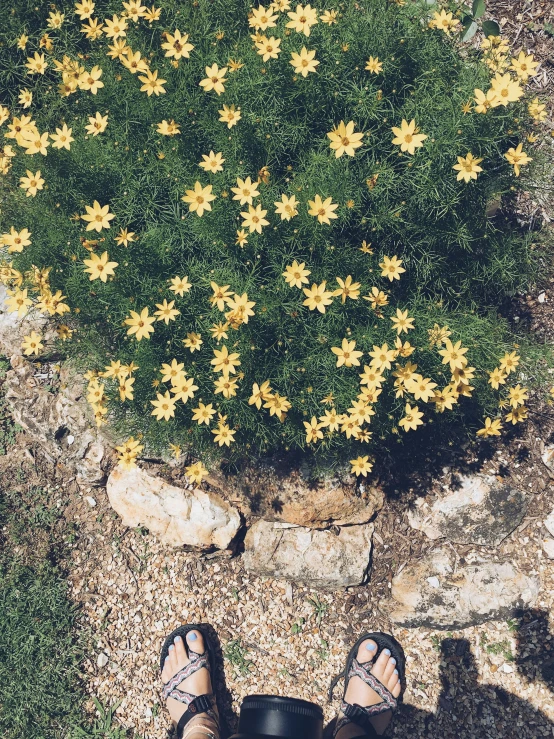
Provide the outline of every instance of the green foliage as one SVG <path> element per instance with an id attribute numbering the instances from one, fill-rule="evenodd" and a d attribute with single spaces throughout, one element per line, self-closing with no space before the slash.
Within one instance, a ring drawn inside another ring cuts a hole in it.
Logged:
<path id="1" fill-rule="evenodd" d="M 223 652 L 224 657 L 230 662 L 241 675 L 246 675 L 250 672 L 253 665 L 253 662 L 247 658 L 248 649 L 242 645 L 240 638 L 228 641 Z"/>
<path id="2" fill-rule="evenodd" d="M 308 37 L 285 29 L 286 12 L 266 34 L 282 38 L 280 58 L 263 62 L 250 37 L 248 0 L 163 1 L 160 22 L 129 22 L 126 39 L 166 81 L 166 95 L 147 97 L 138 79 L 107 53 L 109 40 L 87 41 L 69 1 L 57 4 L 66 17 L 58 31 L 45 28 L 49 7 L 23 0 L 14 8 L 0 8 L 0 37 L 3 44 L 0 80 L 3 103 L 20 114 L 17 99 L 20 87 L 33 88 L 32 112 L 40 132 L 53 132 L 65 122 L 74 129 L 71 150 L 49 148 L 47 157 L 18 154 L 5 181 L 7 205 L 0 216 L 3 229 L 28 227 L 33 244 L 14 256 L 13 265 L 23 273 L 35 266 L 51 268 L 51 289 L 63 291 L 73 312 L 62 320 L 77 330 L 71 340 L 55 348 L 69 354 L 82 369 L 101 371 L 112 360 L 137 363 L 133 399 L 121 403 L 115 382 L 106 383 L 113 427 L 123 436 L 142 434 L 148 452 L 167 452 L 169 442 L 211 457 L 217 453 L 210 427 L 190 420 L 197 400 L 213 404 L 237 433 L 226 457 L 306 446 L 304 422 L 323 413 L 322 399 L 331 393 L 338 413 L 345 413 L 359 392 L 357 368 L 338 368 L 332 349 L 348 337 L 364 353 L 396 339 L 390 319 L 399 307 L 415 319 L 415 330 L 406 337 L 417 349 L 409 360 L 442 388 L 450 382 L 450 372 L 429 342 L 428 332 L 439 323 L 467 348 L 469 364 L 477 368 L 474 393 L 442 415 L 426 403 L 424 419 L 442 428 L 465 421 L 474 430 L 484 413 L 497 414 L 499 395 L 487 384 L 488 373 L 517 340 L 497 311 L 503 300 L 525 285 L 534 271 L 530 240 L 501 215 L 486 217 L 488 202 L 509 197 L 520 186 L 503 154 L 521 139 L 527 119 L 523 101 L 482 114 L 464 113 L 461 106 L 473 100 L 475 88 L 488 89 L 491 72 L 469 52 L 465 61 L 443 33 L 426 27 L 434 6 L 411 1 L 403 7 L 385 0 L 339 5 L 337 25 L 316 24 Z M 210 302 L 212 280 L 255 302 L 254 316 L 222 342 L 241 357 L 238 396 L 227 399 L 214 393 L 213 350 L 222 347 L 210 335 L 210 327 L 225 318 Z M 396 397 L 390 375 L 372 417 L 373 440 L 363 445 L 338 433 L 326 435 L 317 448 L 335 456 L 379 448 L 397 440 L 397 425 L 409 397 Z M 96 248 L 118 263 L 113 280 L 91 282 L 83 269 L 85 223 L 71 218 L 97 200 L 117 216 Z M 304 306 L 302 290 L 287 286 L 281 272 L 295 259 L 306 264 L 311 281 L 337 288 L 336 277 L 362 282 L 359 300 L 336 298 L 323 315 Z M 151 412 L 162 365 L 176 358 L 200 388 L 169 422 L 155 420 Z M 244 248 L 235 243 L 242 208 L 231 196 L 237 177 L 256 179 L 263 166 L 269 169 L 269 181 L 260 183 L 260 198 L 270 224 L 259 234 L 251 233 Z M 136 342 L 123 323 L 130 313 L 174 298 L 167 280 L 187 274 L 193 288 L 174 304 L 181 314 L 168 325 L 157 321 L 152 338 Z M 87 67 L 101 66 L 104 86 L 96 95 L 80 90 L 66 98 L 56 92 L 60 77 L 52 68 L 65 54 Z M 293 404 L 284 423 L 248 402 L 253 384 L 266 381 Z M 327 135 L 341 120 L 354 122 L 365 138 L 355 157 L 334 157 Z M 390 129 L 414 118 L 427 139 L 414 156 L 400 154 Z M 230 58 L 241 61 L 244 67 L 228 74 L 224 94 L 205 93 L 199 85 L 208 64 L 227 65 Z M 160 48 L 163 34 L 177 29 L 189 34 L 194 51 L 175 68 Z M 197 181 L 214 187 L 212 210 L 198 218 L 180 199 Z M 46 75 L 27 76 L 24 64 L 47 29 L 53 43 Z M 484 160 L 476 182 L 458 182 L 452 165 L 469 151 Z M 317 50 L 318 72 L 304 77 L 294 74 L 289 58 L 304 46 Z M 317 194 L 339 205 L 330 227 L 308 214 L 308 202 Z M 47 188 L 29 199 L 17 184 L 27 169 L 41 169 Z M 284 193 L 298 197 L 298 216 L 281 222 L 272 205 Z M 396 254 L 407 270 L 398 283 L 382 278 L 379 262 Z M 361 298 L 375 286 L 391 294 L 380 315 Z M 212 149 L 225 157 L 223 172 L 208 174 L 197 166 Z M 109 118 L 107 131 L 92 138 L 83 128 L 97 111 Z M 219 119 L 223 104 L 240 106 L 241 120 L 230 130 Z M 119 2 L 97 1 L 95 13 L 102 20 L 121 10 Z M 180 136 L 162 137 L 156 124 L 173 119 L 180 125 Z M 193 354 L 181 343 L 190 331 L 202 335 L 202 348 Z M 125 247 L 113 240 L 119 227 L 135 232 L 139 239 Z M 370 54 L 383 62 L 381 74 L 364 71 Z M 16 48 L 16 39 L 24 31 L 30 36 L 25 54 Z M 359 251 L 363 240 L 372 243 L 373 255 Z M 320 1 L 317 12 L 335 7 L 329 0 Z"/>

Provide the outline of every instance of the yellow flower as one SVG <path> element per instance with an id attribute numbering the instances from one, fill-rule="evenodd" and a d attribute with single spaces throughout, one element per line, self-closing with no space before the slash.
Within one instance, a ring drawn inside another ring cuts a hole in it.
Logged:
<path id="1" fill-rule="evenodd" d="M 193 413 L 192 420 L 197 422 L 200 425 L 204 423 L 209 426 L 212 418 L 215 415 L 216 411 L 213 407 L 212 403 L 206 405 L 200 401 L 198 407 L 193 409 Z"/>
<path id="2" fill-rule="evenodd" d="M 23 290 L 8 290 L 8 296 L 4 301 L 8 310 L 8 313 L 15 313 L 17 310 L 17 315 L 21 318 L 26 314 L 29 307 L 34 302 L 29 298 L 27 296 L 27 287 Z"/>
<path id="3" fill-rule="evenodd" d="M 171 284 L 169 288 L 172 291 L 177 295 L 181 297 L 187 292 L 189 292 L 192 286 L 188 279 L 187 275 L 186 277 L 181 278 L 177 276 L 168 280 Z"/>
<path id="4" fill-rule="evenodd" d="M 177 399 L 171 397 L 168 390 L 165 394 L 157 393 L 157 399 L 149 402 L 154 406 L 154 410 L 150 413 L 159 421 L 163 419 L 167 421 L 175 415 L 175 410 Z"/>
<path id="5" fill-rule="evenodd" d="M 180 313 L 181 312 L 173 307 L 175 302 L 173 299 L 169 304 L 165 298 L 162 304 L 156 304 L 156 306 L 159 309 L 153 313 L 157 318 L 158 321 L 164 321 L 167 326 L 171 320 L 173 322 Z"/>
<path id="6" fill-rule="evenodd" d="M 214 63 L 211 67 L 206 66 L 205 70 L 207 77 L 201 80 L 199 84 L 207 92 L 214 90 L 219 95 L 225 91 L 224 83 L 227 81 L 225 75 L 228 70 L 228 67 L 219 68 L 217 64 Z"/>
<path id="7" fill-rule="evenodd" d="M 190 349 L 191 353 L 200 349 L 201 345 L 203 344 L 203 340 L 201 339 L 201 335 L 195 332 L 188 332 L 186 340 L 184 338 L 182 342 L 186 348 Z"/>
<path id="8" fill-rule="evenodd" d="M 232 199 L 235 200 L 239 200 L 239 205 L 249 204 L 253 204 L 253 198 L 259 196 L 259 193 L 257 189 L 258 183 L 252 183 L 250 176 L 244 180 L 237 176 L 237 187 L 230 188 L 235 194 Z"/>
<path id="9" fill-rule="evenodd" d="M 372 358 L 371 364 L 373 368 L 377 368 L 380 372 L 392 368 L 392 362 L 396 357 L 396 350 L 387 348 L 389 344 L 385 343 L 380 347 L 374 344 L 373 351 L 367 352 Z"/>
<path id="10" fill-rule="evenodd" d="M 218 427 L 215 430 L 211 430 L 214 435 L 214 442 L 221 446 L 225 445 L 225 446 L 229 447 L 231 443 L 235 441 L 234 436 L 236 432 L 230 429 L 228 425 L 224 423 L 220 423 Z"/>
<path id="11" fill-rule="evenodd" d="M 241 118 L 240 107 L 236 108 L 234 104 L 230 106 L 224 104 L 223 109 L 217 110 L 220 114 L 219 122 L 220 121 L 227 123 L 229 129 L 237 124 L 237 123 Z"/>
<path id="12" fill-rule="evenodd" d="M 491 420 L 488 416 L 485 420 L 485 424 L 483 428 L 477 431 L 477 436 L 483 437 L 496 436 L 500 436 L 500 431 L 502 427 L 502 424 L 500 419 Z"/>
<path id="13" fill-rule="evenodd" d="M 508 74 L 500 75 L 502 74 L 497 73 L 491 82 L 491 88 L 494 92 L 496 97 L 492 107 L 501 106 L 507 106 L 510 102 L 514 102 L 520 99 L 524 93 L 518 81 L 512 79 L 512 77 Z"/>
<path id="14" fill-rule="evenodd" d="M 161 48 L 166 50 L 165 57 L 174 57 L 175 61 L 183 58 L 190 58 L 190 51 L 195 47 L 188 42 L 189 35 L 186 33 L 182 35 L 178 29 L 172 34 L 166 33 L 165 35 L 166 41 L 161 44 Z"/>
<path id="15" fill-rule="evenodd" d="M 303 7 L 302 5 L 298 4 L 295 11 L 290 11 L 286 14 L 292 19 L 286 23 L 286 28 L 291 28 L 299 33 L 304 33 L 304 35 L 308 37 L 310 35 L 311 27 L 312 26 L 318 23 L 317 14 L 316 10 L 308 4 Z"/>
<path id="16" fill-rule="evenodd" d="M 45 72 L 48 66 L 44 54 L 40 54 L 37 52 L 35 52 L 34 57 L 28 57 L 25 65 L 28 70 L 27 74 L 39 74 L 44 75 Z"/>
<path id="17" fill-rule="evenodd" d="M 514 168 L 514 173 L 516 177 L 520 175 L 520 167 L 525 165 L 534 160 L 522 151 L 523 144 L 520 142 L 516 148 L 511 147 L 504 155 L 507 160 Z"/>
<path id="18" fill-rule="evenodd" d="M 314 200 L 308 200 L 308 213 L 313 216 L 316 216 L 321 224 L 325 223 L 330 225 L 330 219 L 335 219 L 339 217 L 334 212 L 339 205 L 331 203 L 333 198 L 329 197 L 323 202 L 319 194 L 315 194 Z"/>
<path id="19" fill-rule="evenodd" d="M 398 425 L 402 427 L 405 432 L 412 430 L 416 430 L 418 426 L 423 425 L 423 413 L 420 412 L 418 406 L 411 407 L 410 404 L 406 403 L 404 417 L 399 421 Z"/>
<path id="20" fill-rule="evenodd" d="M 320 62 L 315 59 L 316 50 L 312 50 L 308 51 L 304 45 L 299 53 L 293 52 L 291 54 L 291 59 L 289 63 L 294 66 L 294 71 L 306 78 L 309 72 L 316 72 L 316 68 Z"/>
<path id="21" fill-rule="evenodd" d="M 307 278 L 311 273 L 310 271 L 305 269 L 305 263 L 303 262 L 299 264 L 295 259 L 291 265 L 286 266 L 285 270 L 282 275 L 289 286 L 292 287 L 302 288 L 303 283 L 308 285 L 309 281 Z"/>
<path id="22" fill-rule="evenodd" d="M 226 321 L 225 323 L 219 322 L 218 324 L 214 324 L 210 329 L 213 338 L 215 338 L 218 342 L 223 339 L 228 339 L 227 329 L 229 328 L 229 325 Z"/>
<path id="23" fill-rule="evenodd" d="M 355 351 L 356 341 L 349 341 L 345 338 L 343 338 L 341 347 L 332 347 L 331 350 L 337 357 L 336 367 L 340 367 L 344 365 L 345 367 L 360 366 L 359 357 L 363 356 L 363 352 L 359 351 Z"/>
<path id="24" fill-rule="evenodd" d="M 132 400 L 134 399 L 134 392 L 133 385 L 135 381 L 135 378 L 127 378 L 122 380 L 118 388 L 120 397 L 120 401 L 123 402 L 127 399 Z"/>
<path id="25" fill-rule="evenodd" d="M 490 88 L 486 93 L 479 89 L 474 89 L 475 98 L 474 99 L 476 103 L 475 109 L 476 113 L 485 114 L 492 108 L 497 106 L 497 96 L 494 89 Z"/>
<path id="26" fill-rule="evenodd" d="M 224 398 L 228 399 L 235 396 L 238 388 L 238 384 L 235 378 L 231 378 L 227 376 L 223 375 L 214 382 L 214 394 L 223 393 Z"/>
<path id="27" fill-rule="evenodd" d="M 343 305 L 347 298 L 358 300 L 361 284 L 357 282 L 352 282 L 352 276 L 348 275 L 345 280 L 339 277 L 335 278 L 340 287 L 332 293 L 335 296 L 341 296 L 341 301 Z"/>
<path id="28" fill-rule="evenodd" d="M 347 125 L 341 120 L 337 127 L 327 134 L 328 137 L 331 141 L 330 148 L 335 150 L 335 157 L 338 158 L 345 154 L 349 156 L 355 156 L 355 149 L 361 147 L 364 134 L 361 132 L 354 133 L 355 122 L 351 121 Z"/>
<path id="29" fill-rule="evenodd" d="M 13 226 L 10 229 L 10 233 L 2 233 L 0 242 L 5 246 L 8 246 L 8 253 L 22 252 L 25 247 L 31 244 L 30 233 L 26 227 L 19 232 L 18 233 Z"/>
<path id="30" fill-rule="evenodd" d="M 305 305 L 311 310 L 317 310 L 321 313 L 326 313 L 326 306 L 331 305 L 333 293 L 326 290 L 326 281 L 324 281 L 318 285 L 314 283 L 311 288 L 303 288 L 303 292 L 307 296 L 303 303 Z"/>
<path id="31" fill-rule="evenodd" d="M 222 163 L 226 161 L 222 156 L 222 151 L 215 154 L 212 149 L 208 155 L 201 155 L 204 161 L 199 163 L 198 167 L 199 166 L 205 170 L 215 174 L 216 172 L 223 171 Z"/>
<path id="32" fill-rule="evenodd" d="M 83 0 L 83 2 L 75 2 L 75 14 L 79 15 L 80 20 L 84 20 L 90 17 L 94 12 L 95 4 L 92 0 Z"/>
<path id="33" fill-rule="evenodd" d="M 355 419 L 360 426 L 364 423 L 370 423 L 371 417 L 375 415 L 375 412 L 365 399 L 359 399 L 353 403 L 352 407 L 348 408 L 348 412 L 351 418 Z"/>
<path id="34" fill-rule="evenodd" d="M 62 128 L 56 128 L 56 134 L 50 134 L 50 138 L 52 139 L 52 144 L 53 148 L 61 149 L 64 148 L 69 151 L 70 150 L 70 146 L 74 139 L 72 136 L 72 128 L 68 128 L 66 124 L 64 123 Z"/>
<path id="35" fill-rule="evenodd" d="M 99 20 L 95 18 L 91 18 L 88 24 L 83 24 L 81 28 L 81 32 L 84 33 L 87 38 L 91 40 L 95 40 L 99 38 L 103 34 L 104 30 L 104 26 Z"/>
<path id="36" fill-rule="evenodd" d="M 341 421 L 339 414 L 338 415 L 336 411 L 333 407 L 329 410 L 325 410 L 323 415 L 319 417 L 320 424 L 319 424 L 321 428 L 327 428 L 329 432 L 333 432 L 338 431 Z"/>
<path id="37" fill-rule="evenodd" d="M 524 83 L 528 81 L 529 77 L 535 76 L 537 73 L 537 68 L 539 67 L 539 63 L 534 61 L 534 57 L 533 54 L 527 55 L 522 49 L 517 58 L 512 57 L 512 62 L 510 69 L 516 72 L 517 77 Z"/>
<path id="38" fill-rule="evenodd" d="M 130 242 L 134 242 L 137 240 L 135 232 L 129 232 L 127 228 L 121 228 L 118 234 L 115 238 L 116 243 L 123 246 L 127 247 Z"/>
<path id="39" fill-rule="evenodd" d="M 143 59 L 139 51 L 133 52 L 131 48 L 127 46 L 125 40 L 115 41 L 113 46 L 109 48 L 112 50 L 112 56 L 117 56 L 125 67 L 133 74 L 137 74 L 138 72 L 145 73 L 148 71 L 148 63 L 146 59 Z"/>
<path id="40" fill-rule="evenodd" d="M 85 72 L 79 77 L 78 84 L 80 89 L 91 92 L 91 94 L 96 95 L 99 89 L 103 88 L 104 84 L 100 79 L 103 72 L 98 66 L 94 66 L 90 72 Z"/>
<path id="41" fill-rule="evenodd" d="M 532 118 L 538 122 L 542 122 L 547 119 L 546 104 L 540 103 L 538 97 L 535 97 L 528 105 L 528 110 L 529 114 Z"/>
<path id="42" fill-rule="evenodd" d="M 363 299 L 369 301 L 373 310 L 377 310 L 378 306 L 379 308 L 388 304 L 388 297 L 385 293 L 374 286 L 371 289 L 371 295 L 363 296 Z"/>
<path id="43" fill-rule="evenodd" d="M 244 247 L 248 242 L 247 234 L 245 230 L 243 229 L 237 229 L 236 234 L 236 238 L 235 243 L 242 247 Z"/>
<path id="44" fill-rule="evenodd" d="M 489 372 L 489 378 L 488 382 L 495 390 L 499 389 L 499 384 L 505 384 L 507 375 L 502 369 L 497 367 L 493 371 Z"/>
<path id="45" fill-rule="evenodd" d="M 237 71 L 245 65 L 239 61 L 231 59 L 229 59 L 228 64 L 230 73 Z"/>
<path id="46" fill-rule="evenodd" d="M 516 408 L 519 406 L 523 405 L 528 398 L 528 393 L 527 388 L 521 387 L 518 383 L 516 386 L 508 390 L 509 402 L 512 408 Z"/>
<path id="47" fill-rule="evenodd" d="M 515 351 L 511 353 L 507 353 L 499 360 L 499 365 L 502 371 L 508 375 L 512 372 L 518 367 L 520 358 Z"/>
<path id="48" fill-rule="evenodd" d="M 286 397 L 277 393 L 267 396 L 267 402 L 264 403 L 264 408 L 268 408 L 271 416 L 276 415 L 283 422 L 286 413 L 291 409 L 291 404 Z"/>
<path id="49" fill-rule="evenodd" d="M 93 118 L 93 116 L 89 116 L 89 125 L 85 126 L 86 131 L 91 135 L 96 136 L 101 133 L 105 131 L 108 123 L 108 115 L 102 116 L 98 111 Z"/>
<path id="50" fill-rule="evenodd" d="M 172 136 L 177 135 L 181 133 L 178 124 L 172 119 L 168 122 L 165 118 L 162 122 L 157 124 L 157 132 L 162 135 L 168 136 Z"/>
<path id="51" fill-rule="evenodd" d="M 184 404 L 189 399 L 194 397 L 194 392 L 199 388 L 194 383 L 194 378 L 188 378 L 181 375 L 173 380 L 172 383 L 171 392 L 174 393 L 175 400 L 181 400 Z"/>
<path id="52" fill-rule="evenodd" d="M 341 419 L 341 432 L 345 434 L 348 439 L 352 437 L 357 437 L 362 430 L 356 418 L 349 417 L 344 415 Z"/>
<path id="53" fill-rule="evenodd" d="M 514 408 L 506 415 L 505 420 L 512 423 L 514 425 L 528 418 L 528 409 L 524 406 L 520 406 L 522 407 Z"/>
<path id="54" fill-rule="evenodd" d="M 166 91 L 163 85 L 166 83 L 166 79 L 158 78 L 158 71 L 156 70 L 152 71 L 147 69 L 144 75 L 139 76 L 139 80 L 144 83 L 139 90 L 146 92 L 149 97 L 153 94 L 157 96 L 166 92 Z"/>
<path id="55" fill-rule="evenodd" d="M 379 74 L 382 70 L 383 66 L 382 61 L 381 63 L 377 57 L 370 56 L 366 64 L 365 70 L 370 72 L 374 74 Z"/>
<path id="56" fill-rule="evenodd" d="M 18 99 L 19 104 L 24 108 L 29 108 L 32 102 L 33 96 L 31 91 L 27 89 L 22 89 L 19 94 Z"/>
<path id="57" fill-rule="evenodd" d="M 393 323 L 393 327 L 397 332 L 398 336 L 404 332 L 408 333 L 408 330 L 413 330 L 414 328 L 413 324 L 414 318 L 408 317 L 408 310 L 403 312 L 397 307 L 396 316 L 391 317 L 391 322 Z"/>
<path id="58" fill-rule="evenodd" d="M 155 21 L 159 20 L 161 13 L 161 9 L 160 9 L 153 6 L 146 10 L 144 14 L 144 18 L 151 24 Z"/>
<path id="59" fill-rule="evenodd" d="M 110 221 L 115 218 L 115 215 L 109 211 L 109 205 L 101 206 L 99 202 L 95 200 L 92 206 L 84 206 L 88 214 L 81 215 L 81 219 L 88 222 L 86 229 L 86 231 L 95 230 L 98 232 L 105 228 L 110 228 Z"/>
<path id="60" fill-rule="evenodd" d="M 252 390 L 252 394 L 248 402 L 249 405 L 255 405 L 258 410 L 260 410 L 262 405 L 262 401 L 269 400 L 272 396 L 272 394 L 269 380 L 265 380 L 260 387 L 257 383 L 253 383 Z"/>
<path id="61" fill-rule="evenodd" d="M 464 180 L 467 184 L 471 179 L 476 180 L 478 173 L 484 171 L 479 165 L 483 160 L 483 158 L 474 157 L 472 153 L 468 152 L 466 156 L 467 157 L 457 156 L 458 164 L 453 165 L 453 169 L 458 171 L 457 181 Z"/>
<path id="62" fill-rule="evenodd" d="M 273 14 L 273 10 L 271 7 L 267 9 L 261 5 L 257 8 L 253 9 L 249 15 L 249 26 L 262 31 L 276 26 L 277 16 Z"/>
<path id="63" fill-rule="evenodd" d="M 335 10 L 325 10 L 320 17 L 320 21 L 328 25 L 332 25 L 337 23 L 338 12 Z"/>
<path id="64" fill-rule="evenodd" d="M 125 16 L 129 18 L 134 22 L 138 22 L 139 18 L 144 17 L 146 12 L 147 8 L 141 4 L 140 0 L 129 0 L 129 2 L 123 2 L 123 6 L 125 9 Z"/>
<path id="65" fill-rule="evenodd" d="M 365 454 L 364 456 L 360 456 L 355 459 L 350 460 L 352 474 L 353 473 L 358 476 L 360 475 L 367 476 L 367 473 L 371 471 L 373 467 L 373 463 L 369 461 L 369 456 Z"/>
<path id="66" fill-rule="evenodd" d="M 140 313 L 130 310 L 130 317 L 123 322 L 130 327 L 127 332 L 129 336 L 134 335 L 137 341 L 140 341 L 144 338 L 149 339 L 151 334 L 155 331 L 152 325 L 156 320 L 155 316 L 150 317 L 147 306 Z"/>
<path id="67" fill-rule="evenodd" d="M 452 372 L 463 367 L 467 364 L 467 360 L 464 356 L 468 349 L 461 347 L 461 341 L 456 342 L 454 346 L 450 340 L 451 339 L 445 339 L 445 348 L 438 351 L 439 355 L 443 356 L 442 363 L 445 364 L 449 364 Z"/>
<path id="68" fill-rule="evenodd" d="M 242 364 L 239 360 L 240 353 L 233 353 L 229 354 L 227 346 L 224 344 L 220 350 L 214 348 L 214 357 L 210 362 L 213 367 L 213 372 L 221 372 L 225 378 L 232 374 L 236 374 L 236 368 Z"/>
<path id="69" fill-rule="evenodd" d="M 73 331 L 70 327 L 65 324 L 61 324 L 57 326 L 56 331 L 60 340 L 65 341 L 71 338 Z"/>
<path id="70" fill-rule="evenodd" d="M 415 373 L 405 380 L 406 389 L 414 396 L 415 400 L 421 400 L 428 403 L 435 394 L 433 389 L 437 387 L 437 383 L 432 382 L 430 378 L 424 378 L 421 374 Z"/>
<path id="71" fill-rule="evenodd" d="M 180 459 L 182 453 L 182 449 L 180 445 L 177 445 L 170 443 L 169 446 L 172 452 L 173 457 L 176 459 Z"/>
<path id="72" fill-rule="evenodd" d="M 256 232 L 261 234 L 262 228 L 270 223 L 264 218 L 268 211 L 262 208 L 261 204 L 257 204 L 255 209 L 252 205 L 249 205 L 248 212 L 241 212 L 240 215 L 244 218 L 242 226 L 249 228 L 250 233 Z"/>
<path id="73" fill-rule="evenodd" d="M 400 280 L 400 275 L 406 271 L 402 266 L 403 260 L 401 260 L 396 256 L 391 257 L 383 256 L 383 262 L 378 263 L 382 270 L 382 276 L 387 277 L 391 282 L 395 279 Z"/>
<path id="74" fill-rule="evenodd" d="M 184 363 L 180 363 L 174 358 L 171 363 L 172 364 L 163 363 L 160 371 L 162 375 L 162 382 L 171 382 L 172 384 L 176 381 L 180 381 L 186 377 L 184 370 Z"/>
<path id="75" fill-rule="evenodd" d="M 237 326 L 233 326 L 236 321 L 239 325 L 243 323 L 247 324 L 250 317 L 256 315 L 252 309 L 257 304 L 253 301 L 249 301 L 247 293 L 243 293 L 242 297 L 237 294 L 227 301 L 230 310 L 224 315 L 235 329 Z"/>
<path id="76" fill-rule="evenodd" d="M 48 136 L 48 132 L 46 132 L 41 135 L 36 128 L 32 130 L 28 129 L 22 133 L 18 140 L 19 145 L 25 148 L 25 153 L 29 155 L 33 155 L 40 152 L 43 156 L 47 156 L 47 148 L 49 145 Z"/>
<path id="77" fill-rule="evenodd" d="M 306 443 L 309 444 L 314 443 L 319 439 L 323 439 L 323 433 L 316 417 L 312 415 L 310 422 L 304 421 L 303 423 L 305 428 L 306 436 Z"/>
<path id="78" fill-rule="evenodd" d="M 21 346 L 24 351 L 24 355 L 28 356 L 33 354 L 38 355 L 40 351 L 45 347 L 41 342 L 42 337 L 34 331 L 30 331 L 32 332 L 28 335 L 24 336 Z"/>
<path id="79" fill-rule="evenodd" d="M 441 30 L 448 35 L 450 35 L 451 31 L 458 26 L 460 22 L 458 19 L 454 18 L 452 13 L 447 13 L 444 9 L 439 12 L 435 11 L 433 18 L 429 22 L 429 27 Z"/>
<path id="80" fill-rule="evenodd" d="M 212 281 L 210 284 L 214 294 L 210 298 L 210 302 L 212 306 L 216 305 L 219 311 L 223 312 L 233 299 L 232 297 L 233 293 L 228 289 L 229 285 L 220 286 L 216 283 Z"/>
<path id="81" fill-rule="evenodd" d="M 436 322 L 433 328 L 428 330 L 429 341 L 431 348 L 435 345 L 440 345 L 444 343 L 445 339 L 451 335 L 451 333 L 446 326 L 441 328 Z"/>
<path id="82" fill-rule="evenodd" d="M 22 34 L 17 40 L 17 48 L 20 50 L 25 50 L 27 42 L 28 42 L 28 37 L 26 34 Z"/>
<path id="83" fill-rule="evenodd" d="M 215 200 L 216 196 L 212 194 L 212 185 L 210 184 L 203 188 L 200 182 L 196 181 L 193 189 L 186 190 L 186 195 L 182 196 L 181 200 L 184 202 L 189 203 L 189 212 L 196 212 L 199 217 L 203 216 L 204 211 L 212 211 L 211 201 Z"/>
<path id="84" fill-rule="evenodd" d="M 186 474 L 192 482 L 199 484 L 202 482 L 203 478 L 208 476 L 210 474 L 201 461 L 200 461 L 186 467 L 185 468 Z"/>
<path id="85" fill-rule="evenodd" d="M 119 452 L 119 456 L 118 460 L 123 467 L 130 469 L 135 466 L 136 457 L 141 453 L 144 447 L 134 437 L 130 437 L 122 446 L 116 446 L 116 450 Z"/>
<path id="86" fill-rule="evenodd" d="M 105 19 L 105 35 L 109 38 L 117 39 L 126 37 L 126 31 L 128 27 L 127 21 L 125 19 L 121 18 L 114 14 L 111 19 Z"/>
<path id="87" fill-rule="evenodd" d="M 257 48 L 257 53 L 262 56 L 264 63 L 270 59 L 277 59 L 279 54 L 281 51 L 280 47 L 281 39 L 272 36 L 268 39 L 265 37 L 255 44 Z"/>
<path id="88" fill-rule="evenodd" d="M 275 201 L 276 210 L 275 212 L 281 216 L 281 220 L 289 220 L 298 214 L 296 197 L 293 195 L 289 197 L 285 194 L 283 194 L 280 201 Z"/>
<path id="89" fill-rule="evenodd" d="M 400 127 L 392 127 L 392 130 L 395 135 L 392 142 L 393 144 L 400 145 L 401 152 L 406 152 L 411 155 L 415 154 L 415 149 L 423 146 L 423 142 L 427 137 L 427 135 L 419 133 L 414 118 L 409 123 L 404 119 L 403 119 Z"/>

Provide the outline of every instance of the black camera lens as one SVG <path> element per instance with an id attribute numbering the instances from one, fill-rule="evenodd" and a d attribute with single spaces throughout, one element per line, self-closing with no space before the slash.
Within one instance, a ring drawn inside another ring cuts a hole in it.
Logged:
<path id="1" fill-rule="evenodd" d="M 232 739 L 261 739 L 265 737 L 281 737 L 285 739 L 322 739 L 323 727 L 323 711 L 321 707 L 308 701 L 292 698 L 269 695 L 252 695 L 246 697 L 241 706 L 238 728 L 237 732 Z"/>

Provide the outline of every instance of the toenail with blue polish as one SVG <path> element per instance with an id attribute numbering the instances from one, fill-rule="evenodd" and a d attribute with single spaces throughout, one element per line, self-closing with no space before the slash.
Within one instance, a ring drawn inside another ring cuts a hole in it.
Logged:
<path id="1" fill-rule="evenodd" d="M 392 655 L 391 654 L 391 651 L 388 649 L 384 649 L 383 652 L 385 654 L 388 656 Z"/>
<path id="2" fill-rule="evenodd" d="M 189 636 L 190 640 L 194 641 L 195 640 L 197 639 L 197 634 L 193 633 L 190 633 Z"/>
<path id="3" fill-rule="evenodd" d="M 395 676 L 396 675 L 398 675 L 398 671 L 396 668 L 394 671 Z"/>
<path id="4" fill-rule="evenodd" d="M 393 658 L 392 657 L 390 661 L 392 664 L 396 664 L 396 660 Z"/>
<path id="5" fill-rule="evenodd" d="M 369 643 L 367 644 L 366 645 L 366 649 L 370 651 L 374 651 L 376 647 L 375 646 L 374 644 Z"/>
<path id="6" fill-rule="evenodd" d="M 173 644 L 168 647 L 169 651 L 173 650 L 174 649 L 174 645 Z"/>
<path id="7" fill-rule="evenodd" d="M 174 640 L 174 642 L 179 642 L 181 641 L 181 637 L 180 636 L 176 636 Z"/>

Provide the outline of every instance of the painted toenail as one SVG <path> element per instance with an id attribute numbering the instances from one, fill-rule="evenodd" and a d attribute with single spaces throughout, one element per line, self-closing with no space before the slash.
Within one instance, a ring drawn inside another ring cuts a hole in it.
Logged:
<path id="1" fill-rule="evenodd" d="M 390 661 L 392 664 L 396 664 L 396 660 L 393 658 L 392 657 Z"/>
<path id="2" fill-rule="evenodd" d="M 367 644 L 366 645 L 366 649 L 370 651 L 374 651 L 376 647 L 375 646 L 374 644 L 369 643 Z"/>
<path id="3" fill-rule="evenodd" d="M 389 656 L 391 655 L 391 651 L 388 649 L 384 649 L 383 652 L 385 655 Z"/>
<path id="4" fill-rule="evenodd" d="M 396 675 L 398 675 L 398 671 L 396 668 L 394 671 L 395 676 Z"/>
<path id="5" fill-rule="evenodd" d="M 189 634 L 189 639 L 193 641 L 197 639 L 197 634 L 196 634 L 193 632 Z"/>
<path id="6" fill-rule="evenodd" d="M 169 657 L 170 656 L 166 656 L 165 661 L 166 663 L 168 661 Z"/>
<path id="7" fill-rule="evenodd" d="M 170 651 L 172 651 L 174 649 L 174 645 L 170 645 L 168 649 Z"/>
<path id="8" fill-rule="evenodd" d="M 181 641 L 181 637 L 180 636 L 176 636 L 174 640 L 174 642 L 179 642 Z"/>

